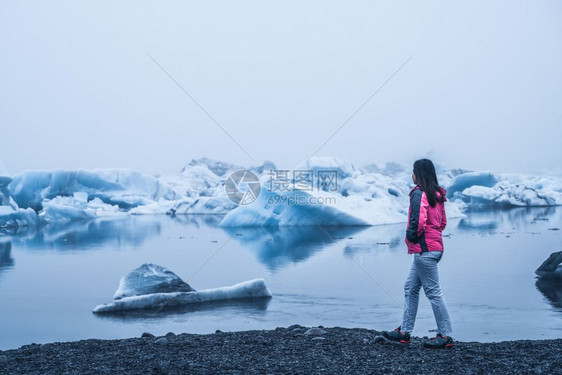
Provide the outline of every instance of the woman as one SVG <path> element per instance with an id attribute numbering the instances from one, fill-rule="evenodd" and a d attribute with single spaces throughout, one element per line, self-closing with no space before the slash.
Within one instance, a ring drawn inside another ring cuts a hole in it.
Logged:
<path id="1" fill-rule="evenodd" d="M 451 323 L 444 298 L 440 288 L 437 264 L 443 256 L 443 247 L 442 232 L 446 225 L 446 217 L 444 205 L 446 198 L 446 191 L 439 186 L 433 163 L 427 159 L 421 159 L 414 162 L 412 179 L 416 186 L 410 191 L 410 204 L 406 234 L 406 242 L 409 254 L 414 254 L 414 259 L 410 272 L 405 284 L 405 295 L 404 312 L 401 326 L 391 332 L 384 332 L 385 338 L 405 343 L 410 343 L 410 334 L 413 330 L 418 307 L 420 289 L 423 285 L 424 291 L 431 303 L 438 329 L 437 336 L 424 344 L 425 347 L 442 348 L 453 346 Z"/>

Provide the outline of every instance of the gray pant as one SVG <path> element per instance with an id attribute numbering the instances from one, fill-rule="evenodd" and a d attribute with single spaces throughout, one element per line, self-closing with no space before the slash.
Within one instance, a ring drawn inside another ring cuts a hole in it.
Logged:
<path id="1" fill-rule="evenodd" d="M 413 330 L 418 308 L 420 288 L 423 286 L 426 295 L 431 303 L 438 329 L 438 333 L 444 336 L 450 336 L 452 333 L 451 323 L 446 304 L 439 284 L 439 280 L 437 264 L 443 255 L 443 251 L 432 251 L 428 252 L 414 254 L 414 259 L 410 273 L 405 284 L 405 294 L 404 313 L 401 328 L 402 331 L 410 333 Z"/>

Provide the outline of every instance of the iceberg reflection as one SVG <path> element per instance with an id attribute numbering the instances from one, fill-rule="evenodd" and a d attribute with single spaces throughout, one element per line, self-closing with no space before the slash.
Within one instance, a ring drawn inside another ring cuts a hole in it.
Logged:
<path id="1" fill-rule="evenodd" d="M 540 291 L 553 307 L 557 308 L 562 309 L 562 281 L 558 280 L 538 279 L 535 284 L 538 290 Z"/>
<path id="2" fill-rule="evenodd" d="M 242 245 L 250 249 L 256 254 L 258 261 L 265 265 L 271 272 L 282 268 L 292 263 L 298 263 L 303 261 L 330 245 L 335 241 L 343 239 L 366 229 L 366 227 L 336 227 L 332 226 L 320 227 L 308 226 L 296 227 L 259 227 L 241 228 L 223 227 L 224 230 L 231 235 Z"/>
<path id="3" fill-rule="evenodd" d="M 11 256 L 11 251 L 12 245 L 11 241 L 1 240 L 0 241 L 0 271 L 11 268 L 14 266 L 15 262 L 13 258 Z"/>

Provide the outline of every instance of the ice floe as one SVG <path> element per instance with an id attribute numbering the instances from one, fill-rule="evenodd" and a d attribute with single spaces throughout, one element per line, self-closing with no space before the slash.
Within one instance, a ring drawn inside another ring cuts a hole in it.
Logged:
<path id="1" fill-rule="evenodd" d="M 271 298 L 272 296 L 263 279 L 256 279 L 243 282 L 230 286 L 196 291 L 171 271 L 161 266 L 153 264 L 144 264 L 121 279 L 117 290 L 112 301 L 106 304 L 96 306 L 93 310 L 94 313 L 102 313 L 146 309 L 160 309 L 177 307 L 189 304 L 219 301 L 262 298 Z"/>
<path id="2" fill-rule="evenodd" d="M 261 183 L 260 195 L 256 201 L 247 205 L 238 205 L 230 200 L 225 190 L 226 181 L 231 173 L 244 167 L 205 158 L 191 160 L 178 174 L 169 176 L 150 176 L 134 170 L 120 169 L 29 171 L 12 177 L 6 176 L 7 171 L 0 172 L 0 227 L 19 227 L 64 221 L 83 220 L 132 214 L 137 215 L 164 214 L 174 215 L 197 214 L 213 214 L 226 215 L 221 225 L 225 227 L 252 226 L 265 226 L 269 227 L 325 225 L 342 226 L 376 225 L 406 222 L 408 206 L 408 192 L 413 187 L 410 169 L 394 162 L 380 167 L 375 164 L 359 167 L 348 161 L 335 157 L 313 157 L 287 172 L 305 171 L 315 177 L 309 189 L 293 173 L 288 181 L 290 189 L 272 189 L 272 175 L 278 172 L 274 163 L 268 161 L 249 169 L 258 176 Z M 474 172 L 461 169 L 447 169 L 436 163 L 440 183 L 446 188 L 449 201 L 446 205 L 448 218 L 462 217 L 462 210 L 487 207 L 545 206 L 562 205 L 562 176 L 532 176 L 509 174 L 499 174 L 487 171 Z"/>

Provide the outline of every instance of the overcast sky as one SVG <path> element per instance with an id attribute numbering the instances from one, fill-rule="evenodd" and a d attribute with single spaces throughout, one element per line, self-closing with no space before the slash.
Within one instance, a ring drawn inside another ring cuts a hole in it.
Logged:
<path id="1" fill-rule="evenodd" d="M 162 1 L 144 2 L 136 1 L 1 1 L 0 6 L 0 158 L 12 175 L 29 169 L 119 167 L 136 169 L 150 173 L 175 173 L 191 159 L 205 156 L 248 166 L 268 159 L 287 169 L 310 157 L 362 104 L 411 57 L 409 61 L 317 154 L 343 157 L 358 165 L 395 161 L 408 164 L 422 155 L 451 167 L 525 172 L 558 168 L 562 159 L 562 3 L 557 1 L 407 2 L 335 1 Z M 214 118 L 245 152 L 154 63 L 151 56 Z"/>

